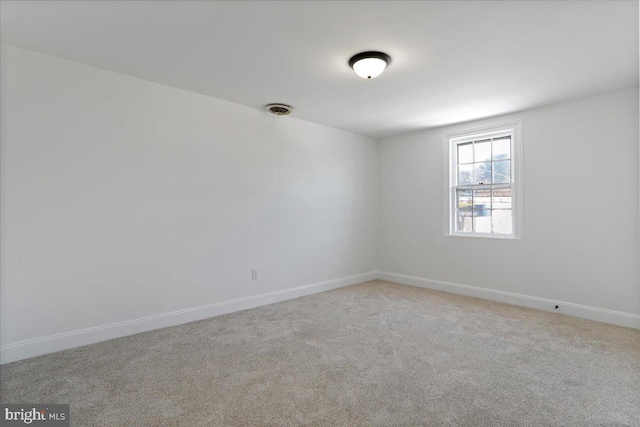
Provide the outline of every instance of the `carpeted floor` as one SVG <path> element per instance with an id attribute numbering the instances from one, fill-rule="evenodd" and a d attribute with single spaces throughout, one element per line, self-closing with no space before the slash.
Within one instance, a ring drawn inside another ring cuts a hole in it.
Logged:
<path id="1" fill-rule="evenodd" d="M 640 331 L 545 312 L 380 281 L 375 281 L 171 328 L 153 331 L 5 365 L 0 368 L 2 403 L 70 403 L 72 426 L 103 426 L 377 426 L 640 426 Z"/>

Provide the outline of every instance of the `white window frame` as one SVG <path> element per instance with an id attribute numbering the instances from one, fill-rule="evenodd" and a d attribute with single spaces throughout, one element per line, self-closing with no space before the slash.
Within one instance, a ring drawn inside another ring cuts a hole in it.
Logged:
<path id="1" fill-rule="evenodd" d="M 522 239 L 523 233 L 523 149 L 522 120 L 515 120 L 509 122 L 483 127 L 464 129 L 443 135 L 444 171 L 444 202 L 445 236 L 482 238 L 501 239 Z M 457 183 L 457 145 L 471 140 L 494 136 L 511 135 L 511 178 L 512 200 L 512 234 L 465 232 L 455 230 L 455 190 Z"/>

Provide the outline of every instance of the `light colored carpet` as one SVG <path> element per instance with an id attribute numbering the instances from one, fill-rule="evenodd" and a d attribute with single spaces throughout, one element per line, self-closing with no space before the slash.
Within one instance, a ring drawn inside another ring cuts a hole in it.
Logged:
<path id="1" fill-rule="evenodd" d="M 79 426 L 334 426 L 640 426 L 640 331 L 545 312 L 380 281 L 375 281 L 171 328 L 149 332 L 6 365 L 0 369 L 2 403 L 70 403 L 72 425 Z"/>

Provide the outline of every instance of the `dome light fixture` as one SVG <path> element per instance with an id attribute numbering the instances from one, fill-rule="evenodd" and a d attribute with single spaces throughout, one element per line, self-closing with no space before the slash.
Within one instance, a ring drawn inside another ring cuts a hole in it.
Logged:
<path id="1" fill-rule="evenodd" d="M 390 56 L 382 52 L 372 51 L 367 51 L 354 55 L 349 61 L 350 67 L 361 77 L 367 79 L 371 79 L 380 75 L 385 69 L 391 61 Z"/>

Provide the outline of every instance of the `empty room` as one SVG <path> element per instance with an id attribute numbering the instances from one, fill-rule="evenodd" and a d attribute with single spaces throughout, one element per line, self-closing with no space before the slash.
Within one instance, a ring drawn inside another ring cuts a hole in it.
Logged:
<path id="1" fill-rule="evenodd" d="M 639 2 L 633 1 L 0 1 L 0 426 L 154 427 L 184 426 L 640 426 L 640 265 Z"/>

